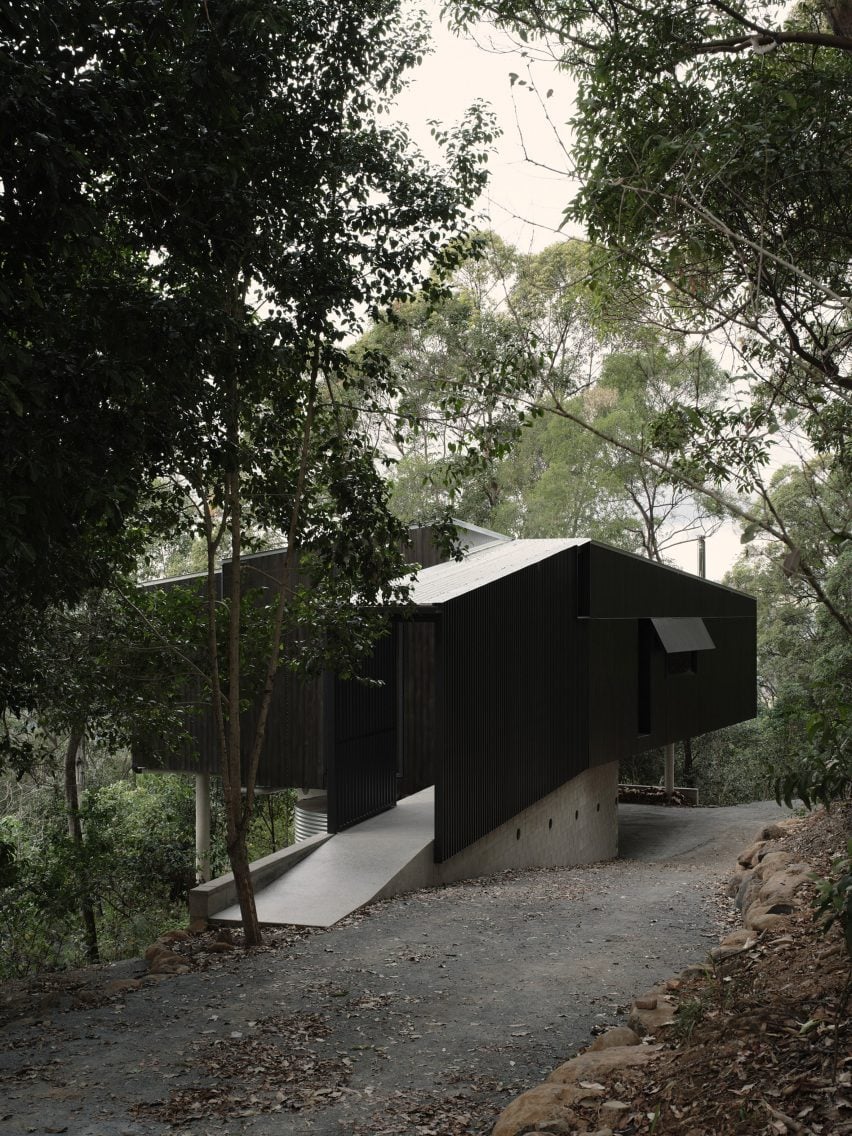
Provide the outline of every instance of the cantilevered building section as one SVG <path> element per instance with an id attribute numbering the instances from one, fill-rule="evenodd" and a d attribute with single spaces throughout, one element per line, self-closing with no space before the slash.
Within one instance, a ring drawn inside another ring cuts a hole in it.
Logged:
<path id="1" fill-rule="evenodd" d="M 521 863 L 584 862 L 615 853 L 618 760 L 752 717 L 756 713 L 755 600 L 745 594 L 589 540 L 509 540 L 483 530 L 469 529 L 468 552 L 463 560 L 434 563 L 439 554 L 429 545 L 432 564 L 417 575 L 410 614 L 393 619 L 390 634 L 378 642 L 365 672 L 380 684 L 368 686 L 327 674 L 307 682 L 279 673 L 258 780 L 261 785 L 326 791 L 329 832 L 341 831 L 394 806 L 397 801 L 434 785 L 434 862 L 442 865 L 474 847 L 493 850 L 484 862 L 494 868 Z M 209 714 L 187 720 L 196 744 L 165 751 L 163 767 L 177 771 L 217 770 Z M 246 584 L 276 576 L 283 554 L 271 551 L 247 560 Z M 579 827 L 570 839 L 559 835 L 574 819 Z M 220 585 L 227 595 L 229 566 Z M 524 843 L 526 860 L 517 860 Z"/>
<path id="2" fill-rule="evenodd" d="M 584 771 L 753 716 L 756 712 L 755 601 L 744 594 L 588 540 L 519 540 L 472 553 L 463 563 L 438 565 L 421 573 L 413 593 L 420 619 L 432 619 L 432 688 L 418 698 L 407 692 L 412 714 L 434 723 L 433 761 L 436 792 L 436 860 L 453 855 Z M 424 670 L 404 638 L 413 633 L 403 626 L 403 675 Z M 408 732 L 420 733 L 409 720 Z"/>

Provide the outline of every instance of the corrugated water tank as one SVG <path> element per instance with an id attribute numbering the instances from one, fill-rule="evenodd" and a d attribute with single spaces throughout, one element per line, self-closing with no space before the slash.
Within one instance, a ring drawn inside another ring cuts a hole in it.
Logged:
<path id="1" fill-rule="evenodd" d="M 295 841 L 298 842 L 318 834 L 327 832 L 327 797 L 325 795 L 306 797 L 296 802 L 295 809 Z"/>

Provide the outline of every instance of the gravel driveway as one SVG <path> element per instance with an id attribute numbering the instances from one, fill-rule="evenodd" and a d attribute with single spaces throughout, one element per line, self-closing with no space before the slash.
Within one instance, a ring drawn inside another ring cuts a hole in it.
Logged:
<path id="1" fill-rule="evenodd" d="M 147 1136 L 167 1131 L 264 1136 L 450 1136 L 487 1133 L 505 1103 L 588 1042 L 590 1032 L 617 1021 L 633 995 L 704 956 L 719 934 L 718 881 L 762 824 L 786 814 L 772 802 L 731 808 L 691 810 L 620 806 L 622 860 L 585 868 L 534 870 L 403 896 L 376 905 L 325 932 L 278 932 L 270 946 L 258 952 L 203 956 L 200 968 L 91 1008 L 57 1008 L 6 1028 L 0 1047 L 0 1133 L 68 1133 L 72 1136 Z M 97 970 L 97 982 L 145 973 L 141 963 L 133 961 Z"/>

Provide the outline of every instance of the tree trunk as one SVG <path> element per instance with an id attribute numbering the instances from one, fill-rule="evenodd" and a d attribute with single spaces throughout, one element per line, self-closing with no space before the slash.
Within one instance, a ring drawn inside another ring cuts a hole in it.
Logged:
<path id="1" fill-rule="evenodd" d="M 237 892 L 246 946 L 259 946 L 263 942 L 257 914 L 247 848 L 247 832 L 253 807 L 254 789 L 258 763 L 253 754 L 244 770 L 242 759 L 242 740 L 240 709 L 242 672 L 241 668 L 242 538 L 243 534 L 241 472 L 239 459 L 240 431 L 240 391 L 238 374 L 234 371 L 230 378 L 230 410 L 228 422 L 228 440 L 236 459 L 226 477 L 226 494 L 229 510 L 229 528 L 231 539 L 231 587 L 229 601 L 227 644 L 228 702 L 226 750 L 223 754 L 223 779 L 228 835 L 228 852 Z M 243 780 L 246 792 L 245 801 L 242 796 Z"/>
<path id="2" fill-rule="evenodd" d="M 684 760 L 683 773 L 683 780 L 685 785 L 690 786 L 694 786 L 694 769 L 692 739 L 688 738 L 683 741 Z"/>
<path id="3" fill-rule="evenodd" d="M 253 885 L 250 873 L 250 865 L 247 848 L 245 831 L 242 827 L 238 830 L 234 844 L 229 841 L 228 848 L 229 859 L 234 878 L 240 910 L 246 946 L 255 946 L 263 944 L 257 913 Z"/>
<path id="4" fill-rule="evenodd" d="M 78 780 L 78 755 L 83 739 L 83 728 L 74 728 L 71 733 L 66 750 L 64 771 L 68 834 L 74 844 L 77 857 L 75 867 L 81 914 L 83 921 L 87 960 L 91 963 L 99 962 L 99 953 L 96 921 L 87 878 L 82 860 L 84 845 L 79 809 Z"/>

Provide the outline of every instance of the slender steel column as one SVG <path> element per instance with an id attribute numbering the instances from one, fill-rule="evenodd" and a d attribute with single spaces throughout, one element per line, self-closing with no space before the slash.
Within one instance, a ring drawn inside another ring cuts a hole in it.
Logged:
<path id="1" fill-rule="evenodd" d="M 208 882 L 211 878 L 210 855 L 210 775 L 206 773 L 197 773 L 196 778 L 195 802 L 196 856 L 196 871 L 199 882 Z"/>
<path id="2" fill-rule="evenodd" d="M 674 789 L 674 775 L 675 747 L 674 742 L 665 746 L 665 790 L 667 799 L 671 799 Z"/>

